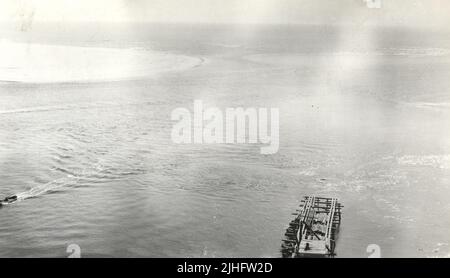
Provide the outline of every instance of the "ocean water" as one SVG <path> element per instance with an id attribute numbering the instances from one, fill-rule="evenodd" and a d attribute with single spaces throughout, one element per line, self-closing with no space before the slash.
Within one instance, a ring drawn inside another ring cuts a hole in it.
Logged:
<path id="1" fill-rule="evenodd" d="M 448 126 L 450 122 L 450 34 L 441 31 L 382 28 L 343 28 L 326 26 L 120 25 L 93 24 L 89 26 L 63 26 L 39 25 L 24 33 L 2 28 L 2 39 L 21 44 L 57 47 L 65 57 L 81 49 L 86 60 L 94 61 L 87 66 L 73 58 L 59 67 L 39 57 L 35 70 L 45 65 L 36 79 L 17 74 L 13 59 L 0 65 L 0 199 L 17 193 L 21 200 L 0 209 L 0 257 L 66 257 L 69 244 L 79 244 L 82 257 L 279 257 L 284 232 L 302 196 L 312 194 L 339 198 L 344 207 L 342 223 L 336 249 L 338 257 L 368 257 L 367 246 L 377 243 L 383 257 L 444 257 L 450 255 L 450 147 Z M 170 117 L 172 110 L 179 107 L 191 109 L 196 98 L 211 107 L 278 107 L 280 112 L 280 150 L 274 155 L 261 155 L 259 145 L 239 144 L 173 144 L 170 136 L 173 123 Z M 139 51 L 139 55 L 113 62 L 108 60 L 107 51 Z M 82 79 L 86 66 L 97 79 Z M 106 66 L 115 68 L 110 75 L 97 74 L 106 70 Z M 121 77 L 121 65 L 127 69 Z"/>

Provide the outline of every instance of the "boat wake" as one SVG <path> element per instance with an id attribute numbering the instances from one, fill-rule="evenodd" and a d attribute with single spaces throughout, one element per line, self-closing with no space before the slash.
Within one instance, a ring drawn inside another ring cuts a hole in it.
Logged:
<path id="1" fill-rule="evenodd" d="M 51 192 L 64 187 L 68 186 L 72 184 L 76 184 L 80 178 L 68 175 L 67 177 L 60 178 L 38 186 L 36 186 L 26 191 L 9 196 L 0 201 L 0 205 L 7 205 L 16 202 L 31 198 L 37 197 L 46 193 Z"/>
<path id="2" fill-rule="evenodd" d="M 109 181 L 122 179 L 131 175 L 137 175 L 145 173 L 144 169 L 138 168 L 120 170 L 113 167 L 104 167 L 100 164 L 88 169 L 85 169 L 78 174 L 72 173 L 67 170 L 59 168 L 55 169 L 66 174 L 66 176 L 62 177 L 40 185 L 35 186 L 28 190 L 12 195 L 0 200 L 0 208 L 4 205 L 6 205 L 32 198 L 38 197 L 45 194 L 49 194 L 63 189 L 78 186 L 84 184 L 104 183 Z"/>
<path id="3" fill-rule="evenodd" d="M 17 194 L 17 201 L 19 201 L 35 197 L 42 195 L 51 191 L 54 191 L 62 187 L 68 186 L 68 185 L 76 183 L 79 179 L 73 178 L 74 179 L 72 182 L 70 178 L 62 178 L 49 182 L 45 184 L 34 187 L 27 191 L 22 192 Z"/>

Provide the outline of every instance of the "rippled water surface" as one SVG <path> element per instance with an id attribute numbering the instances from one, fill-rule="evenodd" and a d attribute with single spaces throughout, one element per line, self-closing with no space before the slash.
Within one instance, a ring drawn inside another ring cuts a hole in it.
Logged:
<path id="1" fill-rule="evenodd" d="M 379 244 L 383 256 L 447 256 L 450 252 L 449 158 L 450 40 L 448 34 L 425 34 L 394 30 L 360 30 L 349 35 L 337 29 L 313 27 L 168 26 L 162 33 L 159 26 L 131 26 L 127 28 L 106 28 L 88 36 L 74 27 L 71 33 L 36 28 L 32 34 L 9 34 L 11 40 L 64 45 L 79 45 L 93 47 L 138 48 L 194 57 L 202 62 L 190 68 L 131 80 L 92 82 L 58 82 L 45 84 L 0 82 L 0 198 L 19 193 L 21 200 L 0 209 L 0 256 L 67 256 L 66 247 L 73 242 L 81 247 L 82 256 L 142 257 L 193 256 L 217 257 L 232 256 L 280 256 L 279 250 L 284 231 L 303 195 L 314 194 L 340 198 L 345 207 L 337 250 L 338 256 L 366 257 L 368 244 Z M 194 99 L 200 99 L 209 107 L 278 107 L 280 111 L 280 151 L 273 155 L 260 155 L 259 145 L 178 145 L 171 142 L 171 111 L 178 107 L 192 108 Z"/>

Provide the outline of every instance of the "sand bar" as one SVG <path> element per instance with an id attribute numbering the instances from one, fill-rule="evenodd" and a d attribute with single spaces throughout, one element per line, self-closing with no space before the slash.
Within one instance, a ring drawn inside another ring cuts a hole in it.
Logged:
<path id="1" fill-rule="evenodd" d="M 60 45 L 48 45 L 28 43 L 20 43 L 3 40 L 0 44 L 0 81 L 35 83 L 74 82 L 89 82 L 132 79 L 150 77 L 166 72 L 185 70 L 197 66 L 203 61 L 199 58 L 141 49 L 127 49 L 96 47 L 64 46 Z"/>

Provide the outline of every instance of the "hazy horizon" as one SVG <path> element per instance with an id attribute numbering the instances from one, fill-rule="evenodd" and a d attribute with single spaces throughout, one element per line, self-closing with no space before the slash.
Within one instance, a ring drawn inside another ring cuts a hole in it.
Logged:
<path id="1" fill-rule="evenodd" d="M 443 0 L 403 0 L 399 1 L 385 0 L 371 0 L 380 2 L 380 8 L 369 8 L 368 0 L 343 0 L 335 2 L 324 0 L 309 1 L 303 0 L 267 0 L 263 1 L 249 0 L 185 0 L 181 6 L 178 1 L 172 0 L 129 1 L 123 0 L 99 0 L 89 1 L 83 0 L 74 2 L 68 1 L 43 0 L 38 2 L 27 0 L 17 1 L 7 0 L 0 3 L 0 22 L 21 23 L 30 25 L 41 22 L 127 22 L 180 23 L 210 23 L 225 24 L 229 23 L 250 24 L 295 24 L 375 26 L 402 26 L 417 27 L 430 26 L 448 28 L 450 21 L 447 15 L 450 14 L 450 3 Z"/>

